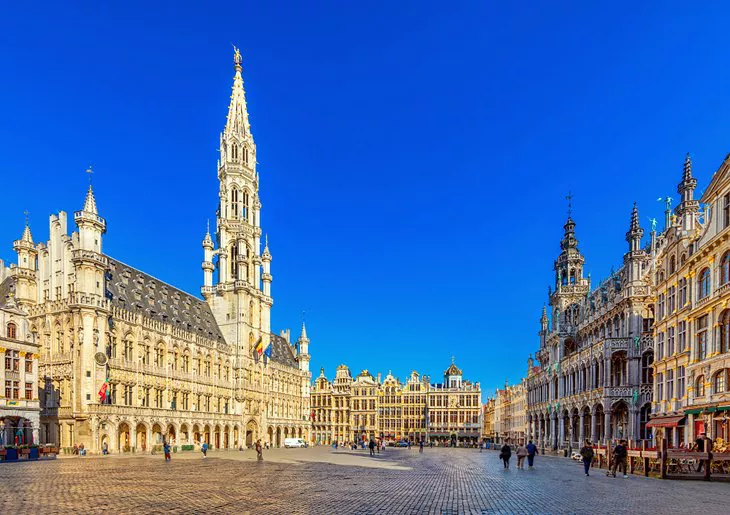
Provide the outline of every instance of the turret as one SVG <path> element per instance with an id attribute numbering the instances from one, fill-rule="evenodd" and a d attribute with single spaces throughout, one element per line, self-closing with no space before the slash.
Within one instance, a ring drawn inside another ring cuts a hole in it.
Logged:
<path id="1" fill-rule="evenodd" d="M 300 370 L 307 372 L 309 371 L 310 356 L 308 350 L 308 346 L 310 341 L 307 336 L 305 323 L 303 321 L 302 326 L 301 334 L 298 340 L 299 348 L 299 364 Z"/>
<path id="2" fill-rule="evenodd" d="M 634 202 L 631 218 L 629 231 L 626 234 L 626 239 L 629 244 L 629 252 L 636 252 L 641 250 L 641 241 L 644 232 L 639 223 L 639 217 L 637 205 Z"/>
<path id="3" fill-rule="evenodd" d="M 14 270 L 15 280 L 15 300 L 22 306 L 37 304 L 37 280 L 36 263 L 38 254 L 34 244 L 28 222 L 27 221 L 21 238 L 13 242 L 13 247 L 18 256 L 18 261 L 17 266 Z"/>
<path id="4" fill-rule="evenodd" d="M 104 275 L 108 266 L 108 260 L 102 253 L 102 236 L 106 230 L 106 222 L 98 213 L 92 187 L 90 183 L 86 196 L 83 209 L 74 213 L 74 219 L 78 227 L 78 248 L 73 251 L 72 260 L 75 267 L 77 282 L 77 291 L 98 295 L 100 297 L 104 297 Z"/>
<path id="5" fill-rule="evenodd" d="M 98 213 L 92 186 L 90 183 L 86 196 L 83 209 L 74 213 L 74 219 L 79 229 L 79 244 L 81 249 L 88 250 L 101 254 L 102 250 L 102 236 L 106 231 L 106 222 Z"/>
<path id="6" fill-rule="evenodd" d="M 204 259 L 202 264 L 202 268 L 204 272 L 204 284 L 201 290 L 203 297 L 207 299 L 213 292 L 213 273 L 215 268 L 213 263 L 214 249 L 214 244 L 210 232 L 209 224 L 204 238 L 202 242 L 202 246 L 204 251 Z"/>
<path id="7" fill-rule="evenodd" d="M 688 153 L 685 160 L 684 165 L 682 181 L 677 185 L 677 191 L 681 196 L 680 203 L 676 208 L 675 212 L 678 217 L 681 228 L 685 231 L 693 231 L 699 209 L 699 201 L 693 199 L 693 195 L 697 185 L 697 181 L 692 174 L 692 164 L 690 154 Z"/>
<path id="8" fill-rule="evenodd" d="M 263 292 L 265 296 L 270 297 L 271 295 L 271 287 L 272 277 L 270 268 L 271 264 L 272 257 L 269 250 L 268 243 L 268 237 L 266 237 L 265 242 L 265 247 L 262 255 L 263 271 L 262 279 L 263 285 Z"/>

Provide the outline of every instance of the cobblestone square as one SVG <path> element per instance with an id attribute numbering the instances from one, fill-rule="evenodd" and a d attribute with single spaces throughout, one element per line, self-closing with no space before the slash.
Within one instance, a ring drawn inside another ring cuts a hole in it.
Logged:
<path id="1" fill-rule="evenodd" d="M 366 451 L 335 451 L 327 446 L 307 449 L 279 449 L 266 452 L 264 462 L 256 462 L 254 451 L 212 453 L 204 460 L 199 453 L 175 454 L 171 463 L 165 463 L 162 456 L 62 458 L 52 461 L 0 465 L 0 513 L 325 513 L 627 513 L 690 513 L 700 510 L 705 514 L 727 513 L 728 484 L 719 483 L 668 481 L 632 476 L 628 479 L 606 477 L 604 471 L 597 470 L 589 477 L 584 477 L 581 465 L 563 458 L 537 456 L 535 470 L 518 470 L 515 463 L 505 472 L 496 452 L 459 449 L 426 449 L 422 455 L 415 449 L 387 449 L 372 459 Z"/>

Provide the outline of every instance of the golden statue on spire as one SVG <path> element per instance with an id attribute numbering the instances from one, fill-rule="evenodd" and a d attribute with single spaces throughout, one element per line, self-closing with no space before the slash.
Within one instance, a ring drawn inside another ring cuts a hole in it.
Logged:
<path id="1" fill-rule="evenodd" d="M 240 51 L 235 45 L 233 45 L 234 53 L 234 64 L 238 65 L 240 66 L 242 62 L 242 59 Z"/>

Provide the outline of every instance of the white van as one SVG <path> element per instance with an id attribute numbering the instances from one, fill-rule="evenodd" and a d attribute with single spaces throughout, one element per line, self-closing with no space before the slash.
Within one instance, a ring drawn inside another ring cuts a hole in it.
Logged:
<path id="1" fill-rule="evenodd" d="M 284 447 L 289 448 L 294 448 L 299 447 L 303 448 L 308 446 L 307 445 L 303 438 L 285 438 L 284 443 Z"/>

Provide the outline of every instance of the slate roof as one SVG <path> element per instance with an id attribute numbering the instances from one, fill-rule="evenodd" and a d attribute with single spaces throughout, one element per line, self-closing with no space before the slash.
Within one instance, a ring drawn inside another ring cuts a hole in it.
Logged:
<path id="1" fill-rule="evenodd" d="M 15 287 L 14 277 L 10 276 L 0 283 L 0 307 L 4 307 L 7 303 L 8 297 L 11 291 L 14 291 Z"/>
<path id="2" fill-rule="evenodd" d="M 293 348 L 286 340 L 286 339 L 278 335 L 271 334 L 272 350 L 271 360 L 293 368 L 298 368 L 298 363 L 295 357 Z"/>
<path id="3" fill-rule="evenodd" d="M 225 341 L 209 306 L 205 301 L 165 283 L 132 267 L 107 256 L 109 260 L 109 270 L 106 276 L 106 294 L 112 305 L 134 312 L 141 312 L 154 319 L 166 322 L 185 330 L 225 343 Z"/>

